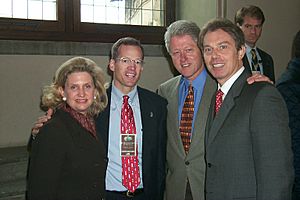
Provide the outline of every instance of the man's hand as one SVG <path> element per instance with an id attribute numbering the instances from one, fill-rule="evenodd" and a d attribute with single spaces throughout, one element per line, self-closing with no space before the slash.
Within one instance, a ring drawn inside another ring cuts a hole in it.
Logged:
<path id="1" fill-rule="evenodd" d="M 267 76 L 260 74 L 253 74 L 252 76 L 247 79 L 248 84 L 251 84 L 255 82 L 261 82 L 263 81 L 268 82 L 272 84 L 274 84 L 273 81 L 270 80 Z"/>
<path id="2" fill-rule="evenodd" d="M 46 114 L 46 115 L 39 117 L 37 121 L 35 123 L 32 129 L 31 128 L 31 133 L 34 138 L 38 133 L 40 129 L 44 124 L 46 122 L 50 119 L 51 119 L 53 113 L 53 109 L 48 109 L 47 113 Z"/>

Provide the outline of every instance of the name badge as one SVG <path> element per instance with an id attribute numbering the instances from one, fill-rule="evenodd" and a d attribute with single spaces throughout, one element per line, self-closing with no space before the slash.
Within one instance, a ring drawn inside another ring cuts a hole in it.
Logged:
<path id="1" fill-rule="evenodd" d="M 121 147 L 121 157 L 134 156 L 136 156 L 136 134 L 122 134 L 120 135 Z"/>

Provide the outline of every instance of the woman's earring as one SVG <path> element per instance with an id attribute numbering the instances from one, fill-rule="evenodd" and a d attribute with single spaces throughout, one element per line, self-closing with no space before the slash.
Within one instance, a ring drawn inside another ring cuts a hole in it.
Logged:
<path id="1" fill-rule="evenodd" d="M 68 99 L 65 97 L 63 97 L 62 100 L 65 101 Z"/>
<path id="2" fill-rule="evenodd" d="M 96 96 L 94 96 L 94 100 L 96 100 Z"/>

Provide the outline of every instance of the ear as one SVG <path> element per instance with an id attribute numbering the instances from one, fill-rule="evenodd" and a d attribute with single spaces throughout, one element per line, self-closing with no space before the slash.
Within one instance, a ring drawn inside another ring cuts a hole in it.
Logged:
<path id="1" fill-rule="evenodd" d="M 240 49 L 238 51 L 238 56 L 239 60 L 242 60 L 246 52 L 246 48 L 245 45 L 242 45 Z"/>
<path id="2" fill-rule="evenodd" d="M 114 59 L 110 59 L 109 64 L 109 68 L 113 73 L 115 70 L 115 60 Z"/>
<path id="3" fill-rule="evenodd" d="M 64 97 L 64 89 L 60 86 L 58 89 L 59 92 L 62 97 Z"/>

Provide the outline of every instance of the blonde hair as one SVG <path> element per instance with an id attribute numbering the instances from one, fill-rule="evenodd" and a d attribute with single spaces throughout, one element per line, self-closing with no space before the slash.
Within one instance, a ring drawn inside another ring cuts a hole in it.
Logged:
<path id="1" fill-rule="evenodd" d="M 103 111 L 106 106 L 108 101 L 106 93 L 106 86 L 105 82 L 104 73 L 102 69 L 98 67 L 96 63 L 90 59 L 82 57 L 75 57 L 70 59 L 65 62 L 58 68 L 52 81 L 51 85 L 44 87 L 42 92 L 41 99 L 41 108 L 45 110 L 51 108 L 55 110 L 63 104 L 66 103 L 62 99 L 62 97 L 59 91 L 59 87 L 65 88 L 64 87 L 69 74 L 76 72 L 86 72 L 90 74 L 93 80 L 96 90 L 95 94 L 96 98 L 88 109 L 87 114 L 90 116 L 94 116 L 98 115 L 102 111 Z"/>

